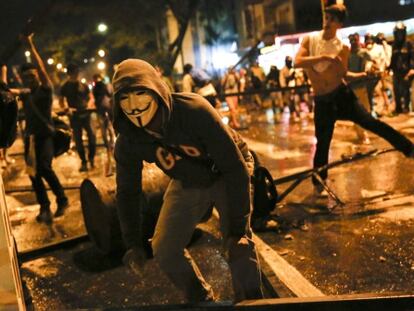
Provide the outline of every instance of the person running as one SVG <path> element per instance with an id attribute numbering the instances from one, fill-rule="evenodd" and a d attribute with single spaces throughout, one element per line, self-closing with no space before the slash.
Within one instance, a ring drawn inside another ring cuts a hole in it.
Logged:
<path id="1" fill-rule="evenodd" d="M 347 8 L 339 3 L 326 7 L 322 31 L 304 38 L 295 58 L 295 66 L 305 68 L 315 92 L 315 114 L 314 118 L 315 128 L 315 134 L 317 139 L 316 150 L 313 161 L 314 168 L 322 167 L 328 163 L 329 149 L 336 120 L 340 119 L 350 120 L 385 139 L 398 150 L 408 157 L 414 158 L 414 147 L 411 141 L 388 125 L 372 117 L 361 105 L 352 91 L 344 82 L 348 69 L 349 48 L 343 44 L 337 36 L 337 30 L 341 28 L 347 15 Z M 323 188 L 315 176 L 312 181 L 315 186 L 315 191 L 320 194 Z M 322 179 L 326 179 L 328 174 L 327 170 L 322 170 L 319 174 Z"/>

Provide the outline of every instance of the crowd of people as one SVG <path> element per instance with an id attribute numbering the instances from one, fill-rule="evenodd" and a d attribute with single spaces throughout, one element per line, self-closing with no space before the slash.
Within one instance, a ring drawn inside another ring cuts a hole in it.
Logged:
<path id="1" fill-rule="evenodd" d="M 214 205 L 219 213 L 221 230 L 228 255 L 236 301 L 263 298 L 259 263 L 250 225 L 252 207 L 250 179 L 255 162 L 247 145 L 235 130 L 240 128 L 238 109 L 240 102 L 250 101 L 254 108 L 263 108 L 270 101 L 276 121 L 286 108 L 294 121 L 300 118 L 303 111 L 314 113 L 315 133 L 317 141 L 313 164 L 315 169 L 323 168 L 328 162 L 328 154 L 336 120 L 347 119 L 384 138 L 407 157 L 414 158 L 414 147 L 411 141 L 388 125 L 374 117 L 371 111 L 379 97 L 382 101 L 381 110 L 375 112 L 379 115 L 397 114 L 410 111 L 410 77 L 414 75 L 414 58 L 411 44 L 406 38 L 406 30 L 403 24 L 396 24 L 393 46 L 389 46 L 381 33 L 374 37 L 366 35 L 363 47 L 357 34 L 350 35 L 350 48 L 339 39 L 336 32 L 342 26 L 347 13 L 344 5 L 333 5 L 326 8 L 322 31 L 304 38 L 297 54 L 286 57 L 284 68 L 271 67 L 267 75 L 256 61 L 247 68 L 229 68 L 223 76 L 215 81 L 204 71 L 189 64 L 185 65 L 180 89 L 176 90 L 161 68 L 138 59 L 127 59 L 116 66 L 111 88 L 100 74 L 94 74 L 92 90 L 80 80 L 80 69 L 75 63 L 67 66 L 67 79 L 56 92 L 60 108 L 69 118 L 76 150 L 80 160 L 79 173 L 95 169 L 95 161 L 97 141 L 90 111 L 95 111 L 107 153 L 106 175 L 111 174 L 113 155 L 116 160 L 117 209 L 126 251 L 123 259 L 125 264 L 138 274 L 142 274 L 147 260 L 142 243 L 140 200 L 142 200 L 142 177 L 143 161 L 154 163 L 171 178 L 164 199 L 151 244 L 154 256 L 160 267 L 176 287 L 182 290 L 190 302 L 215 301 L 217 297 L 201 273 L 186 247 L 198 223 Z M 25 117 L 24 138 L 26 167 L 40 208 L 36 221 L 48 224 L 64 214 L 69 205 L 68 198 L 52 166 L 53 152 L 53 132 L 52 109 L 54 88 L 31 36 L 24 38 L 35 60 L 20 67 L 21 86 L 10 90 L 21 99 Z M 317 193 L 322 194 L 328 172 L 325 168 L 312 180 Z M 44 181 L 48 183 L 56 199 L 57 211 L 52 215 Z M 230 117 L 227 127 L 217 109 L 224 101 L 228 104 Z M 367 97 L 365 109 L 361 104 L 363 95 Z M 84 130 L 87 135 L 87 151 L 84 146 Z M 9 161 L 4 149 L 1 154 L 4 161 Z M 368 79 L 371 75 L 377 79 Z"/>

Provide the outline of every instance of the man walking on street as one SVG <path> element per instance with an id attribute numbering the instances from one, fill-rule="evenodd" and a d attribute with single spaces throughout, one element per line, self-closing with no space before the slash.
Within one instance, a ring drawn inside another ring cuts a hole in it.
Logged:
<path id="1" fill-rule="evenodd" d="M 322 31 L 313 35 L 304 38 L 295 59 L 295 66 L 305 68 L 315 92 L 315 133 L 317 140 L 316 150 L 313 163 L 315 168 L 321 167 L 328 163 L 329 148 L 336 120 L 350 120 L 385 139 L 398 150 L 408 157 L 414 157 L 414 147 L 411 141 L 388 125 L 374 118 L 365 110 L 351 90 L 343 81 L 348 71 L 348 64 L 349 48 L 343 44 L 337 36 L 337 30 L 341 28 L 348 12 L 344 5 L 337 4 L 326 7 Z M 324 189 L 314 177 L 313 182 L 316 186 L 315 190 L 320 193 Z M 322 179 L 327 179 L 327 169 L 319 173 Z"/>
<path id="2" fill-rule="evenodd" d="M 60 93 L 59 103 L 62 108 L 66 107 L 64 100 L 65 98 L 68 105 L 70 117 L 70 121 L 73 132 L 76 148 L 81 161 L 81 166 L 79 170 L 80 172 L 84 172 L 88 170 L 87 162 L 82 137 L 82 130 L 85 129 L 88 137 L 88 150 L 89 148 L 88 159 L 90 164 L 90 168 L 94 169 L 94 160 L 96 149 L 96 137 L 91 125 L 91 118 L 90 113 L 87 109 L 88 103 L 91 98 L 90 90 L 87 85 L 83 84 L 79 79 L 79 67 L 74 64 L 68 64 L 67 71 L 69 78 L 62 87 Z"/>

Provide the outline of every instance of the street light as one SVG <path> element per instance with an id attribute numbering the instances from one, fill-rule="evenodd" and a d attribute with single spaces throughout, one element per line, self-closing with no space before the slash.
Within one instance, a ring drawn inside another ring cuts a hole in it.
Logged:
<path id="1" fill-rule="evenodd" d="M 27 50 L 26 50 L 24 54 L 25 54 L 27 64 L 28 63 L 32 62 L 31 61 L 31 52 Z"/>
<path id="2" fill-rule="evenodd" d="M 97 27 L 98 32 L 103 33 L 105 33 L 107 31 L 108 27 L 105 23 L 100 23 Z"/>
<path id="3" fill-rule="evenodd" d="M 56 66 L 57 69 L 60 70 L 64 67 L 63 66 L 61 63 L 58 63 Z"/>
<path id="4" fill-rule="evenodd" d="M 47 62 L 49 65 L 53 65 L 54 63 L 54 59 L 53 58 L 49 58 L 48 57 Z"/>
<path id="5" fill-rule="evenodd" d="M 102 71 L 103 70 L 107 67 L 106 66 L 105 62 L 101 61 L 97 64 L 97 68 Z"/>
<path id="6" fill-rule="evenodd" d="M 106 53 L 105 52 L 103 49 L 101 49 L 98 51 L 98 55 L 101 57 L 104 57 Z"/>

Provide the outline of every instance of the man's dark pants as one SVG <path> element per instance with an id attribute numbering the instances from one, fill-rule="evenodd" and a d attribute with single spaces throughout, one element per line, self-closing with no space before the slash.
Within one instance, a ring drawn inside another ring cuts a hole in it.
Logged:
<path id="1" fill-rule="evenodd" d="M 91 163 L 93 163 L 96 151 L 96 137 L 91 125 L 91 118 L 89 112 L 75 112 L 70 119 L 70 120 L 76 147 L 78 154 L 83 164 L 87 163 L 85 152 L 82 139 L 82 129 L 86 130 L 88 138 L 88 150 L 89 148 L 88 158 Z"/>
<path id="2" fill-rule="evenodd" d="M 410 100 L 410 84 L 409 80 L 404 79 L 404 76 L 403 76 L 396 74 L 393 77 L 393 84 L 395 99 L 396 107 L 395 111 L 396 113 L 400 113 L 404 112 L 402 99 L 403 100 L 404 98 L 404 101 L 405 109 L 409 110 Z"/>
<path id="3" fill-rule="evenodd" d="M 67 198 L 65 195 L 64 190 L 58 178 L 52 168 L 52 162 L 54 153 L 53 140 L 52 136 L 35 136 L 36 173 L 35 176 L 30 176 L 32 184 L 37 200 L 41 207 L 41 209 L 49 209 L 50 205 L 50 201 L 42 178 L 44 178 L 49 185 L 52 191 L 55 195 L 57 204 L 60 205 L 67 202 Z M 27 136 L 25 145 L 27 154 L 29 145 Z"/>
<path id="4" fill-rule="evenodd" d="M 328 163 L 329 151 L 331 141 L 336 120 L 349 120 L 374 133 L 388 141 L 392 146 L 406 155 L 409 155 L 413 149 L 413 145 L 410 140 L 388 125 L 374 118 L 363 107 L 358 101 L 351 89 L 344 85 L 342 85 L 334 91 L 326 95 L 315 97 L 315 113 L 314 117 L 315 129 L 315 135 L 317 139 L 316 151 L 313 162 L 314 168 L 322 167 Z M 322 179 L 326 179 L 328 173 L 326 169 L 319 173 Z M 315 185 L 317 181 L 315 178 L 312 180 Z"/>

